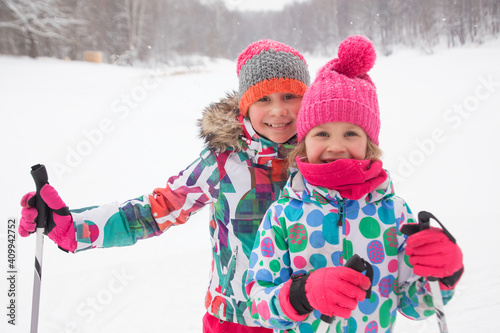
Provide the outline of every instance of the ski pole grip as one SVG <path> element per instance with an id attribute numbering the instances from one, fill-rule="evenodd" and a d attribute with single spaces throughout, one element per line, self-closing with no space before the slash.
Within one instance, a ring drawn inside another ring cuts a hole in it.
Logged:
<path id="1" fill-rule="evenodd" d="M 401 228 L 401 232 L 406 235 L 410 236 L 420 231 L 430 228 L 430 218 L 434 219 L 440 226 L 447 237 L 454 243 L 456 243 L 456 240 L 440 221 L 431 213 L 426 211 L 421 211 L 418 215 L 418 224 L 410 223 L 411 224 L 406 224 Z"/>
<path id="2" fill-rule="evenodd" d="M 422 226 L 422 230 L 430 228 L 430 220 L 431 218 L 435 220 L 441 227 L 446 236 L 454 243 L 456 243 L 456 240 L 451 234 L 444 226 L 432 213 L 425 211 L 420 211 L 418 215 L 419 224 Z"/>
<path id="3" fill-rule="evenodd" d="M 366 275 L 370 280 L 370 282 L 373 282 L 373 274 L 374 276 L 373 268 L 370 263 L 363 259 L 359 255 L 355 254 L 347 261 L 345 266 L 355 270 L 361 273 L 361 272 L 366 271 Z M 335 316 L 329 316 L 322 314 L 320 317 L 320 319 L 329 324 L 333 323 Z M 370 298 L 371 294 L 371 286 L 367 291 L 366 298 Z"/>
<path id="4" fill-rule="evenodd" d="M 38 164 L 31 167 L 31 174 L 34 180 L 36 188 L 36 200 L 35 207 L 38 213 L 37 219 L 36 224 L 37 222 L 37 228 L 46 228 L 47 224 L 47 216 L 48 208 L 45 202 L 42 200 L 40 192 L 43 186 L 48 183 L 48 177 L 46 169 L 43 164 Z"/>

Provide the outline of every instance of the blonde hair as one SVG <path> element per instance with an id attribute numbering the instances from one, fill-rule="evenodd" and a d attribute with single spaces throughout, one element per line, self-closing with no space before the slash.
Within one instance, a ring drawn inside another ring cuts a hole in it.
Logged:
<path id="1" fill-rule="evenodd" d="M 288 158 L 289 164 L 293 167 L 297 167 L 296 160 L 297 157 L 306 157 L 306 151 L 305 138 L 295 148 L 290 154 Z M 375 161 L 380 159 L 382 155 L 382 150 L 376 145 L 368 138 L 368 140 L 365 159 L 369 159 L 370 160 Z"/>

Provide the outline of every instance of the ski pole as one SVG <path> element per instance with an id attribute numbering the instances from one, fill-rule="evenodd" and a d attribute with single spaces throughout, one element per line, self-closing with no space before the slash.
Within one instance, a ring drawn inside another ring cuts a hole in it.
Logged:
<path id="1" fill-rule="evenodd" d="M 35 260 L 34 275 L 33 290 L 32 305 L 31 328 L 30 332 L 34 333 L 38 332 L 39 305 L 40 301 L 40 295 L 42 271 L 43 245 L 43 239 L 45 228 L 47 224 L 47 219 L 48 207 L 42 199 L 40 193 L 40 191 L 44 185 L 48 183 L 48 176 L 44 165 L 38 164 L 31 167 L 31 174 L 34 180 L 36 187 L 36 201 L 35 206 L 38 213 L 36 220 L 36 245 Z"/>
<path id="2" fill-rule="evenodd" d="M 359 272 L 366 271 L 366 275 L 370 280 L 371 284 L 373 281 L 373 268 L 369 262 L 363 259 L 359 255 L 355 254 L 347 261 L 345 266 L 353 269 Z M 321 320 L 316 331 L 318 333 L 326 333 L 333 322 L 335 318 L 334 316 L 329 316 L 322 314 L 320 318 Z M 370 298 L 371 294 L 371 286 L 367 291 L 366 298 Z"/>
<path id="3" fill-rule="evenodd" d="M 427 277 L 430 287 L 432 295 L 433 303 L 439 327 L 441 333 L 448 333 L 448 329 L 445 316 L 444 309 L 444 305 L 442 297 L 441 290 L 439 284 L 439 278 L 433 277 Z M 409 236 L 417 232 L 430 228 L 430 218 L 434 219 L 441 227 L 443 231 L 450 240 L 454 243 L 456 243 L 455 239 L 443 225 L 434 215 L 430 213 L 425 211 L 421 211 L 418 215 L 418 225 L 412 224 L 408 224 L 404 225 L 401 229 L 402 233 Z"/>

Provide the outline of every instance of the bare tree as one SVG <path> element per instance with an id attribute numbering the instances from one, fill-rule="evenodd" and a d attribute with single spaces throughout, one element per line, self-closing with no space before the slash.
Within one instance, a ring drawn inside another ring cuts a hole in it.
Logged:
<path id="1" fill-rule="evenodd" d="M 24 38 L 24 42 L 26 46 L 27 53 L 30 57 L 35 58 L 39 56 L 38 48 L 37 46 L 42 38 L 53 40 L 62 40 L 66 42 L 71 42 L 68 32 L 74 26 L 83 24 L 82 22 L 70 16 L 63 11 L 56 0 L 33 1 L 29 0 L 1 0 L 2 4 L 9 10 L 12 18 L 10 21 L 6 21 L 0 22 L 0 27 L 15 29 L 21 33 Z"/>
<path id="2" fill-rule="evenodd" d="M 120 12 L 114 18 L 124 26 L 127 34 L 127 48 L 116 60 L 122 63 L 130 64 L 137 59 L 145 37 L 143 33 L 146 15 L 147 1 L 145 0 L 122 0 L 119 7 Z"/>

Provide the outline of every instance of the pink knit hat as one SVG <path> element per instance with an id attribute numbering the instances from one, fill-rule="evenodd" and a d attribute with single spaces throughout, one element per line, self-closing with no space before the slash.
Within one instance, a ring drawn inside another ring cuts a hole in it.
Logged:
<path id="1" fill-rule="evenodd" d="M 367 73 L 374 65 L 376 57 L 375 49 L 371 41 L 362 36 L 350 36 L 339 45 L 338 58 L 332 60 L 318 71 L 316 79 L 304 95 L 297 121 L 298 140 L 302 141 L 310 129 L 321 124 L 329 122 L 348 122 L 362 127 L 373 143 L 379 144 L 380 119 L 378 103 L 375 86 Z"/>

